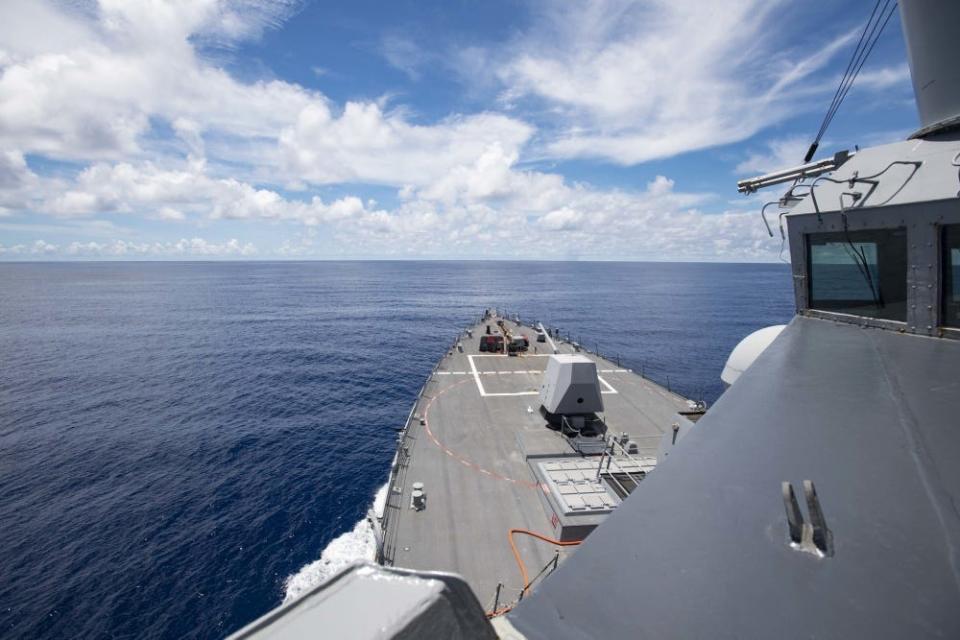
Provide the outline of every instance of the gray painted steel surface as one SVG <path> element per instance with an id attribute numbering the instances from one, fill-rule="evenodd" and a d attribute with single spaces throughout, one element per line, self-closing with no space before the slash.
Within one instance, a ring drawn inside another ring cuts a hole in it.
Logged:
<path id="1" fill-rule="evenodd" d="M 915 95 L 923 129 L 930 129 L 940 124 L 958 120 L 960 116 L 960 69 L 957 64 L 957 59 L 960 54 L 960 3 L 952 0 L 900 0 L 899 6 Z"/>
<path id="2" fill-rule="evenodd" d="M 459 576 L 435 573 L 422 573 L 358 564 L 344 569 L 302 597 L 270 612 L 230 636 L 228 640 L 305 640 L 317 638 L 349 638 L 355 640 L 442 638 L 453 640 L 494 640 L 497 636 L 472 592 Z"/>
<path id="3" fill-rule="evenodd" d="M 539 403 L 548 413 L 567 415 L 603 412 L 603 405 L 600 383 L 597 377 L 596 364 L 585 356 L 578 354 L 559 354 L 550 356 L 539 391 Z"/>
<path id="4" fill-rule="evenodd" d="M 568 456 L 570 460 L 581 460 L 558 430 L 550 429 L 539 411 L 539 389 L 553 344 L 535 353 L 533 341 L 530 353 L 516 357 L 480 353 L 478 347 L 485 330 L 482 323 L 472 328 L 473 337 L 460 336 L 461 351 L 453 347 L 444 357 L 424 389 L 401 440 L 397 464 L 391 476 L 385 520 L 383 561 L 387 564 L 421 570 L 438 570 L 458 573 L 466 579 L 485 608 L 491 609 L 499 583 L 503 583 L 499 605 L 515 601 L 522 586 L 507 531 L 519 527 L 559 539 L 562 524 L 531 466 L 538 459 Z M 581 352 L 596 364 L 601 383 L 606 421 L 611 435 L 627 432 L 640 448 L 639 456 L 655 456 L 662 435 L 681 419 L 677 414 L 690 408 L 687 400 L 602 357 Z M 516 536 L 516 545 L 532 577 L 554 559 L 556 547 L 526 536 Z M 423 482 L 427 507 L 420 512 L 409 508 L 413 482 Z M 534 329 L 506 320 L 509 329 L 533 335 Z M 575 353 L 570 343 L 554 340 L 559 353 Z M 561 551 L 561 562 L 574 551 L 568 548 Z"/>
<path id="5" fill-rule="evenodd" d="M 591 536 L 588 542 L 510 614 L 512 623 L 530 638 L 677 637 L 960 638 L 960 523 L 956 505 L 960 503 L 960 343 L 798 316 L 677 446 L 673 454 Z M 799 486 L 805 479 L 815 482 L 826 522 L 833 534 L 835 555 L 823 559 L 791 549 L 781 489 L 784 480 Z"/>
<path id="6" fill-rule="evenodd" d="M 960 75 L 956 63 L 960 3 L 929 0 L 901 0 L 900 7 L 923 128 L 914 139 L 856 152 L 830 175 L 802 176 L 783 197 L 764 206 L 778 205 L 782 233 L 789 236 L 798 315 L 695 426 L 684 420 L 670 428 L 684 400 L 628 372 L 614 371 L 611 362 L 595 357 L 605 387 L 630 391 L 603 396 L 611 432 L 625 431 L 643 443 L 641 453 L 652 455 L 660 443 L 660 464 L 564 563 L 504 618 L 497 619 L 509 638 L 521 632 L 529 638 L 850 638 L 959 638 L 960 630 L 960 330 L 943 327 L 940 302 L 944 257 L 940 242 L 943 225 L 960 223 L 960 132 L 945 125 L 960 125 Z M 423 569 L 440 568 L 462 573 L 482 602 L 513 570 L 504 533 L 515 526 L 549 534 L 551 505 L 531 475 L 530 461 L 568 450 L 533 410 L 542 369 L 529 358 L 496 358 L 477 372 L 475 340 L 447 354 L 418 401 L 402 439 L 385 513 L 384 560 Z M 904 317 L 878 319 L 809 308 L 808 235 L 880 228 L 906 230 L 906 294 Z M 534 571 L 551 556 L 547 547 L 526 540 L 518 549 Z M 412 482 L 425 482 L 427 509 L 407 509 Z M 793 487 L 808 494 L 806 508 L 800 509 Z M 745 189 L 750 190 L 777 177 L 775 173 Z"/>

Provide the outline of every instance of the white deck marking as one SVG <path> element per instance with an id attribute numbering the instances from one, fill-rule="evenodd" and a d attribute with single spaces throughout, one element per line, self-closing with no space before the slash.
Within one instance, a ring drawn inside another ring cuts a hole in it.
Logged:
<path id="1" fill-rule="evenodd" d="M 518 374 L 531 375 L 542 374 L 546 371 L 542 369 L 531 369 L 527 370 L 493 371 L 477 372 L 481 375 L 511 375 Z M 472 371 L 437 371 L 434 375 L 473 375 Z M 598 369 L 598 373 L 630 373 L 631 369 Z"/>
<path id="2" fill-rule="evenodd" d="M 474 379 L 476 383 L 479 392 L 482 397 L 487 395 L 481 382 L 480 377 L 473 359 L 475 355 L 468 355 L 468 359 Z"/>
<path id="3" fill-rule="evenodd" d="M 546 338 L 555 354 L 559 352 L 549 333 L 545 329 L 541 323 L 539 323 L 540 330 L 544 333 Z"/>
<path id="4" fill-rule="evenodd" d="M 452 372 L 459 374 L 472 374 L 476 383 L 479 392 L 482 397 L 505 397 L 539 395 L 539 390 L 514 392 L 486 392 L 480 377 L 482 375 L 538 374 L 542 374 L 543 370 L 486 371 L 479 372 L 473 358 L 482 357 L 510 357 L 505 355 L 491 354 L 471 354 L 467 356 L 472 372 Z M 598 375 L 598 379 L 606 390 L 601 390 L 601 394 L 618 394 L 617 390 L 602 377 Z M 598 370 L 598 373 L 619 373 L 629 371 L 624 369 L 609 369 L 605 370 Z M 551 354 L 531 354 L 524 357 L 546 357 Z"/>
<path id="5" fill-rule="evenodd" d="M 611 386 L 604 378 L 598 375 L 598 380 L 607 388 L 607 392 L 601 391 L 601 394 L 605 393 L 612 394 L 618 394 L 618 391 Z"/>
<path id="6" fill-rule="evenodd" d="M 475 358 L 488 357 L 502 358 L 517 357 L 521 358 L 528 357 L 548 357 L 554 354 L 533 354 L 527 353 L 520 356 L 511 356 L 504 354 L 474 354 L 468 355 L 468 358 Z"/>
<path id="7" fill-rule="evenodd" d="M 521 392 L 500 392 L 492 393 L 488 392 L 484 394 L 487 397 L 517 396 L 538 395 L 540 391 L 523 391 Z"/>

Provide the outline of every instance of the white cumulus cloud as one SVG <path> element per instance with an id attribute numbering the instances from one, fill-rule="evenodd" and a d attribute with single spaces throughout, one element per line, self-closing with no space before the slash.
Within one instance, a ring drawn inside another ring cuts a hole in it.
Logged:
<path id="1" fill-rule="evenodd" d="M 329 203 L 315 196 L 308 200 L 287 199 L 276 191 L 256 186 L 233 178 L 219 178 L 208 175 L 205 162 L 190 161 L 183 166 L 175 168 L 160 167 L 151 162 L 132 163 L 97 163 L 82 171 L 64 191 L 50 193 L 50 186 L 46 188 L 46 199 L 38 206 L 51 213 L 67 217 L 90 216 L 107 213 L 129 213 L 171 221 L 182 221 L 189 217 L 207 219 L 245 219 L 296 220 L 309 224 L 345 219 L 364 212 L 364 203 L 351 195 Z"/>
<path id="2" fill-rule="evenodd" d="M 182 229 L 180 241 L 131 240 L 137 232 L 70 243 L 59 235 L 5 246 L 3 256 L 125 257 L 269 255 L 269 251 L 233 240 L 218 242 L 194 236 L 215 225 L 268 224 L 296 231 L 284 250 L 299 255 L 350 249 L 373 255 L 506 257 L 769 258 L 775 254 L 756 215 L 717 210 L 717 196 L 688 190 L 677 177 L 660 176 L 636 188 L 599 188 L 529 164 L 530 159 L 591 157 L 628 165 L 746 138 L 820 97 L 827 87 L 806 82 L 850 39 L 850 34 L 825 36 L 816 52 L 777 51 L 773 24 L 779 4 L 751 0 L 554 3 L 539 6 L 534 23 L 498 51 L 467 46 L 460 57 L 483 88 L 499 83 L 501 100 L 477 111 L 426 119 L 386 100 L 359 97 L 341 104 L 316 90 L 275 78 L 239 79 L 205 51 L 210 44 L 229 48 L 282 21 L 296 5 L 292 0 L 108 0 L 55 4 L 42 0 L 8 0 L 0 4 L 0 216 L 30 215 L 65 225 L 99 222 L 122 225 L 141 217 Z M 402 36 L 382 38 L 382 52 L 393 65 L 416 79 L 430 53 Z M 794 141 L 786 138 L 744 160 L 738 169 L 758 167 L 793 153 Z M 903 80 L 901 67 L 864 73 L 864 87 L 885 87 Z M 383 206 L 369 198 L 371 184 L 396 190 L 391 203 Z M 34 159 L 60 161 L 53 170 Z M 335 197 L 319 196 L 332 184 Z"/>
<path id="3" fill-rule="evenodd" d="M 425 185 L 437 179 L 453 167 L 477 159 L 490 145 L 499 145 L 515 154 L 531 137 L 533 129 L 524 123 L 501 115 L 484 113 L 468 116 L 455 116 L 429 126 L 410 124 L 399 114 L 387 114 L 375 103 L 348 103 L 340 114 L 334 114 L 326 104 L 317 102 L 304 108 L 298 115 L 295 124 L 283 131 L 280 141 L 288 167 L 304 180 L 316 183 L 362 182 L 397 185 Z"/>

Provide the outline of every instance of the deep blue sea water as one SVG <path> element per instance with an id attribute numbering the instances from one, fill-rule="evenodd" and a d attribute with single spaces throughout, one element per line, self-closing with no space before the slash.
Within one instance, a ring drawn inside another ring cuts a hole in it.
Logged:
<path id="1" fill-rule="evenodd" d="M 0 264 L 0 637 L 219 638 L 282 602 L 285 579 L 316 558 L 334 537 L 353 527 L 386 477 L 396 435 L 423 380 L 456 333 L 492 305 L 543 320 L 635 368 L 688 394 L 713 400 L 723 391 L 718 377 L 728 353 L 745 334 L 764 326 L 788 321 L 794 310 L 787 265 L 452 262 L 312 262 L 304 263 L 130 263 Z"/>

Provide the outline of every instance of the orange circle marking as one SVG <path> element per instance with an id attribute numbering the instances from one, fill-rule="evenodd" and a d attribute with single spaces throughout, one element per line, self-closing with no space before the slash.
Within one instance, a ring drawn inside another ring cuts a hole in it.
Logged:
<path id="1" fill-rule="evenodd" d="M 536 489 L 543 489 L 539 483 L 526 480 L 515 479 L 484 468 L 451 450 L 443 444 L 435 435 L 430 427 L 429 414 L 431 408 L 435 400 L 451 389 L 471 381 L 471 377 L 448 386 L 442 389 L 430 399 L 424 409 L 423 418 L 426 432 L 430 439 L 439 449 L 452 458 L 455 459 L 465 466 L 476 470 L 488 476 L 518 485 Z"/>

